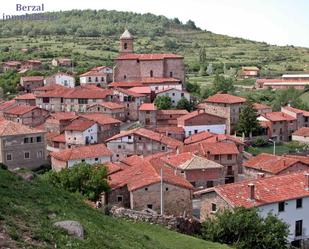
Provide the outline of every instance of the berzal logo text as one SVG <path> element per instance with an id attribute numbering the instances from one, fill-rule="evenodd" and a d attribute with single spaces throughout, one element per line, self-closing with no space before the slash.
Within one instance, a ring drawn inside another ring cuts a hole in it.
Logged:
<path id="1" fill-rule="evenodd" d="M 52 16 L 42 13 L 45 11 L 45 7 L 43 3 L 39 5 L 30 5 L 16 4 L 15 12 L 16 11 L 17 12 L 24 13 L 20 15 L 8 15 L 4 13 L 3 12 L 3 16 L 2 20 L 54 20 L 58 17 L 54 16 Z"/>

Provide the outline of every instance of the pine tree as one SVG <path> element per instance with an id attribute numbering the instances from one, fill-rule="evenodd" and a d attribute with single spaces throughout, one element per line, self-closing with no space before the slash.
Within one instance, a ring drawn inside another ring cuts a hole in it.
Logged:
<path id="1" fill-rule="evenodd" d="M 240 114 L 236 129 L 238 133 L 243 133 L 246 135 L 244 136 L 249 136 L 251 137 L 253 132 L 258 132 L 260 129 L 261 128 L 258 120 L 257 119 L 258 115 L 257 111 L 253 108 L 253 103 L 249 100 L 247 100 Z"/>

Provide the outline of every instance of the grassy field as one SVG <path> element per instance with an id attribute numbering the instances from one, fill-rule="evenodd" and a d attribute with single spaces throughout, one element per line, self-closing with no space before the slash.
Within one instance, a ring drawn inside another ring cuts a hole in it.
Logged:
<path id="1" fill-rule="evenodd" d="M 304 93 L 303 93 L 300 98 L 304 101 L 304 102 L 309 104 L 309 91 L 308 91 Z"/>
<path id="2" fill-rule="evenodd" d="M 6 245 L 0 240 L 0 246 L 15 248 L 62 248 L 101 249 L 105 248 L 114 249 L 185 249 L 190 248 L 199 249 L 227 249 L 228 247 L 223 245 L 212 243 L 192 237 L 180 234 L 166 229 L 160 226 L 143 223 L 135 223 L 121 219 L 117 219 L 104 215 L 98 211 L 93 209 L 85 204 L 80 196 L 68 193 L 61 190 L 57 189 L 38 179 L 30 183 L 24 181 L 7 171 L 0 169 L 0 235 L 4 228 L 7 239 Z M 68 220 L 78 220 L 85 227 L 85 240 L 79 240 L 67 235 L 64 231 L 52 227 L 53 221 Z M 56 214 L 55 218 L 48 218 L 52 214 Z"/>
<path id="3" fill-rule="evenodd" d="M 254 155 L 257 155 L 261 153 L 266 153 L 273 154 L 273 145 L 267 145 L 269 146 L 257 147 L 249 147 L 245 150 L 248 152 Z M 289 153 L 289 149 L 286 144 L 278 144 L 280 145 L 276 145 L 276 155 L 280 155 L 284 154 Z"/>

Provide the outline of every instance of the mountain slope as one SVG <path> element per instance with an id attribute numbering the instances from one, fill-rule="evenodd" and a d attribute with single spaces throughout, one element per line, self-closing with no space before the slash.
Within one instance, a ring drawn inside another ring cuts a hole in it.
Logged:
<path id="1" fill-rule="evenodd" d="M 170 249 L 175 248 L 184 249 L 189 248 L 200 249 L 227 249 L 227 246 L 212 243 L 195 238 L 170 231 L 157 225 L 152 225 L 144 223 L 135 223 L 106 216 L 86 205 L 78 195 L 74 195 L 51 186 L 46 183 L 36 179 L 30 183 L 20 179 L 8 171 L 0 169 L 0 241 L 0 248 L 10 245 L 11 248 L 56 248 L 64 248 L 101 249 L 105 248 L 114 249 L 127 249 L 132 248 L 137 249 L 141 248 L 146 249 Z M 78 220 L 85 227 L 85 240 L 82 241 L 69 236 L 64 232 L 53 227 L 52 224 L 57 220 Z M 5 237 L 6 243 L 1 238 L 1 237 Z M 51 219 L 51 215 L 56 216 Z"/>
<path id="2" fill-rule="evenodd" d="M 309 49 L 290 46 L 272 46 L 265 43 L 258 42 L 216 34 L 196 28 L 193 22 L 183 24 L 177 19 L 172 20 L 165 17 L 151 14 L 138 14 L 130 12 L 123 12 L 102 10 L 98 11 L 90 10 L 75 10 L 71 11 L 47 13 L 45 14 L 57 17 L 55 21 L 5 21 L 0 23 L 0 50 L 1 48 L 0 60 L 31 58 L 35 57 L 47 60 L 60 56 L 72 57 L 77 64 L 76 69 L 81 71 L 94 65 L 103 64 L 112 65 L 112 59 L 117 55 L 119 38 L 126 25 L 136 38 L 135 45 L 136 52 L 174 52 L 184 55 L 187 66 L 187 71 L 199 71 L 199 52 L 202 47 L 206 47 L 207 63 L 214 63 L 214 68 L 221 67 L 225 63 L 227 68 L 232 67 L 238 68 L 243 65 L 255 65 L 261 67 L 265 73 L 272 73 L 279 74 L 285 71 L 296 71 L 309 70 Z M 30 52 L 26 53 L 19 52 L 20 48 L 29 48 Z"/>

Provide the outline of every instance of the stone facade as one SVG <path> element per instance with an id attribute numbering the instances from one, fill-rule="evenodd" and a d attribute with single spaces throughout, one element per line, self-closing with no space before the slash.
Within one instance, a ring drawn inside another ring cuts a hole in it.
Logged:
<path id="1" fill-rule="evenodd" d="M 7 165 L 9 169 L 19 168 L 23 168 L 34 169 L 39 167 L 47 162 L 46 157 L 46 151 L 45 136 L 44 132 L 37 132 L 39 133 L 25 134 L 23 135 L 5 136 L 0 137 L 0 159 L 1 163 Z"/>
<path id="2" fill-rule="evenodd" d="M 125 107 L 122 108 L 112 109 L 102 106 L 99 104 L 94 104 L 94 105 L 87 107 L 87 112 L 91 112 L 98 113 L 106 114 L 112 116 L 112 117 L 122 121 L 125 121 L 126 117 L 125 113 Z"/>
<path id="3" fill-rule="evenodd" d="M 157 110 L 139 110 L 139 122 L 142 127 L 149 128 L 153 128 L 157 127 Z"/>

